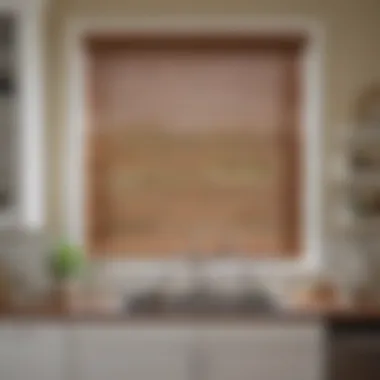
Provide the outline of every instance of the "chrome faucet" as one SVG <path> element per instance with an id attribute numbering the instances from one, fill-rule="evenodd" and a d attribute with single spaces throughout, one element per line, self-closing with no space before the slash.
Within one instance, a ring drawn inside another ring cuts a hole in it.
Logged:
<path id="1" fill-rule="evenodd" d="M 188 256 L 187 260 L 191 278 L 191 291 L 196 294 L 206 294 L 209 290 L 209 284 L 207 276 L 204 272 L 205 264 L 207 259 L 206 258 L 201 243 L 203 239 L 202 238 L 206 232 L 203 230 L 198 231 L 193 236 L 192 240 L 189 245 Z"/>
<path id="2" fill-rule="evenodd" d="M 209 255 L 205 255 L 201 245 L 202 237 L 207 232 L 203 229 L 200 234 L 199 232 L 189 244 L 190 248 L 188 251 L 188 267 L 190 271 L 192 283 L 192 290 L 197 294 L 210 292 L 210 284 L 209 277 L 204 271 L 207 262 L 214 261 L 219 259 L 233 257 L 233 244 L 232 239 L 228 239 Z"/>

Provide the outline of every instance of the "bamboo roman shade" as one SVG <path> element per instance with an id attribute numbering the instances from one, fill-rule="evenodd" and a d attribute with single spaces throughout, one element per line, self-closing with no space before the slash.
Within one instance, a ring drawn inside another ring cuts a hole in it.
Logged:
<path id="1" fill-rule="evenodd" d="M 299 253 L 299 204 L 300 184 L 299 161 L 300 150 L 299 131 L 300 96 L 299 91 L 299 66 L 302 47 L 298 38 L 289 39 L 240 37 L 178 38 L 150 36 L 119 37 L 105 39 L 95 38 L 87 41 L 89 62 L 88 89 L 89 121 L 86 152 L 87 246 L 91 254 L 143 258 L 175 257 L 195 249 L 207 254 L 230 254 L 254 256 L 293 256 Z"/>

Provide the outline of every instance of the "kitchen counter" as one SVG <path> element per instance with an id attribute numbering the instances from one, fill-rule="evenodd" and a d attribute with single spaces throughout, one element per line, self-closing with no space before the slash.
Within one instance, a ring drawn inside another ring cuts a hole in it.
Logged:
<path id="1" fill-rule="evenodd" d="M 174 314 L 144 313 L 133 315 L 127 313 L 95 312 L 71 312 L 48 307 L 40 307 L 38 308 L 10 309 L 0 310 L 0 321 L 8 320 L 17 321 L 44 321 L 67 322 L 90 322 L 121 323 L 181 323 L 185 322 L 198 323 L 206 322 L 219 323 L 274 323 L 278 322 L 295 323 L 310 321 L 324 323 L 380 323 L 380 310 L 360 310 L 356 309 L 338 310 L 319 310 L 295 309 L 283 310 L 253 314 L 233 313 L 224 315 L 208 314 L 194 314 L 182 313 Z"/>

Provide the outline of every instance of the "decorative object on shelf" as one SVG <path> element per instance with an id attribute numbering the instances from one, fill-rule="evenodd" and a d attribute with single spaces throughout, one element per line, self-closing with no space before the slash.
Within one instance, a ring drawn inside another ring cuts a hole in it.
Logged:
<path id="1" fill-rule="evenodd" d="M 14 92 L 14 83 L 13 66 L 11 62 L 13 61 L 13 55 L 15 54 L 14 31 L 14 23 L 12 18 L 8 16 L 0 16 L 0 96 L 3 97 L 12 96 Z"/>
<path id="2" fill-rule="evenodd" d="M 363 311 L 378 310 L 379 308 L 379 298 L 377 293 L 370 287 L 366 286 L 362 286 L 355 289 L 353 289 L 351 296 L 351 301 L 353 308 Z"/>
<path id="3" fill-rule="evenodd" d="M 9 190 L 6 188 L 1 188 L 0 186 L 0 208 L 6 208 L 11 202 L 10 198 L 11 198 Z"/>
<path id="4" fill-rule="evenodd" d="M 2 261 L 0 261 L 0 312 L 6 310 L 4 311 L 9 310 L 12 305 L 13 300 L 12 297 L 12 278 L 7 267 L 6 267 Z"/>
<path id="5" fill-rule="evenodd" d="M 331 311 L 344 309 L 346 306 L 343 296 L 337 284 L 332 280 L 325 278 L 320 278 L 318 279 L 312 279 L 296 288 L 291 296 L 290 305 L 292 308 L 308 310 L 309 311 L 313 310 L 322 311 Z"/>
<path id="6" fill-rule="evenodd" d="M 84 272 L 85 266 L 85 258 L 84 254 L 80 248 L 67 242 L 61 242 L 53 251 L 49 256 L 49 260 L 48 263 L 50 271 L 55 283 L 54 291 L 53 295 L 55 299 L 53 300 L 54 302 L 60 310 L 69 311 L 72 309 L 73 302 L 75 298 L 78 286 L 78 281 Z"/>
<path id="7" fill-rule="evenodd" d="M 360 128 L 367 127 L 374 127 L 380 130 L 380 84 L 373 84 L 367 88 L 358 99 L 356 110 L 356 118 Z"/>
<path id="8" fill-rule="evenodd" d="M 11 77 L 10 73 L 6 72 L 0 72 L 0 96 L 9 96 L 13 95 L 15 88 L 14 84 Z"/>
<path id="9" fill-rule="evenodd" d="M 10 47 L 14 42 L 14 31 L 13 18 L 11 15 L 5 14 L 4 15 L 0 15 L 0 49 L 6 49 Z"/>

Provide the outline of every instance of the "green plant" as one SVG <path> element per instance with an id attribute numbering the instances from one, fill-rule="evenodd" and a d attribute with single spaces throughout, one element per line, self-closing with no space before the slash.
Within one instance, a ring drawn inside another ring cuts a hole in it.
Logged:
<path id="1" fill-rule="evenodd" d="M 53 250 L 49 258 L 49 267 L 51 272 L 53 276 L 56 280 L 63 280 L 72 279 L 78 277 L 82 272 L 84 268 L 85 264 L 85 259 L 84 254 L 80 247 L 74 245 L 66 242 L 62 242 Z"/>

